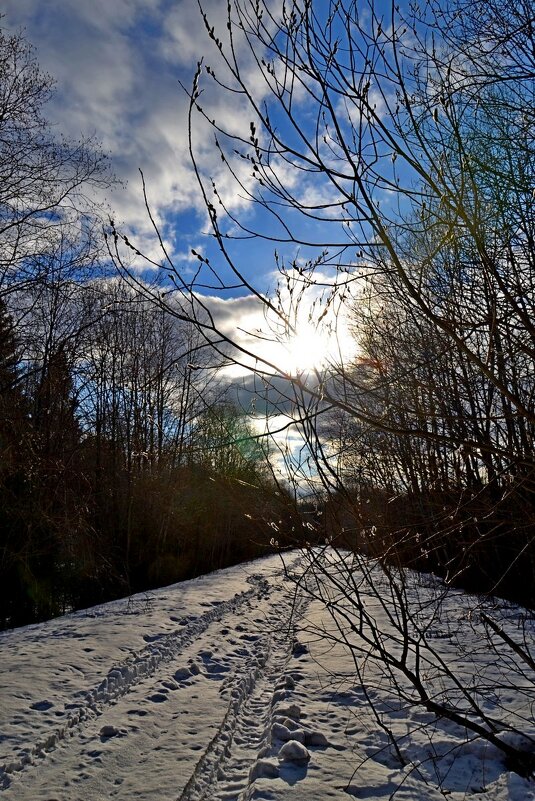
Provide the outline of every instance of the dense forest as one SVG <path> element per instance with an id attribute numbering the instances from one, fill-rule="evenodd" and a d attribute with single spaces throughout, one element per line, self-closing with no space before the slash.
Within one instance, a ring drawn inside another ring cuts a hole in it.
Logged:
<path id="1" fill-rule="evenodd" d="M 27 325 L 37 339 L 36 350 L 29 351 L 31 343 L 16 337 L 19 332 L 4 307 L 1 322 L 1 442 L 2 619 L 5 626 L 23 623 L 195 575 L 263 553 L 273 533 L 268 522 L 286 516 L 288 499 L 275 489 L 241 412 L 209 389 L 187 363 L 192 342 L 172 329 L 165 331 L 166 319 L 159 310 L 151 309 L 118 284 L 99 285 L 40 285 L 38 298 L 25 296 L 25 304 L 32 304 L 32 315 L 41 313 L 46 293 L 53 291 L 59 301 L 70 291 L 67 308 L 58 311 L 54 328 L 44 331 L 35 318 Z M 84 333 L 79 327 L 81 318 L 73 304 L 83 303 L 90 324 Z M 65 331 L 65 315 L 77 321 L 76 330 Z"/>

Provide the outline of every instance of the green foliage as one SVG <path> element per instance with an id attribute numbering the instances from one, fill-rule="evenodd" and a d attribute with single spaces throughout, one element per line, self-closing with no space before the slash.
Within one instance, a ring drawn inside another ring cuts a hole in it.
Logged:
<path id="1" fill-rule="evenodd" d="M 259 438 L 255 438 L 245 416 L 235 407 L 226 403 L 206 408 L 196 420 L 193 428 L 194 446 L 192 453 L 193 460 L 202 464 L 216 473 L 226 477 L 244 481 L 256 479 L 264 460 L 264 455 Z"/>

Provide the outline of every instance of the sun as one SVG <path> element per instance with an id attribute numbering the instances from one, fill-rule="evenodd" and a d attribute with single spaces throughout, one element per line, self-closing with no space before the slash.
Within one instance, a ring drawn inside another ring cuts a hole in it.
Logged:
<path id="1" fill-rule="evenodd" d="M 299 330 L 285 341 L 281 343 L 284 352 L 282 368 L 290 375 L 297 375 L 303 372 L 308 372 L 314 369 L 323 369 L 334 356 L 333 338 L 329 331 L 319 329 L 308 323 L 300 325 Z"/>
<path id="2" fill-rule="evenodd" d="M 264 318 L 264 326 L 259 326 L 256 330 L 259 335 L 256 352 L 268 367 L 276 373 L 292 378 L 302 377 L 307 381 L 307 375 L 335 373 L 351 364 L 356 355 L 358 347 L 352 324 L 351 306 L 346 295 L 342 298 L 333 295 L 335 290 L 325 299 L 314 286 L 306 294 L 298 286 L 298 301 L 291 297 L 291 291 L 278 294 L 277 303 Z"/>

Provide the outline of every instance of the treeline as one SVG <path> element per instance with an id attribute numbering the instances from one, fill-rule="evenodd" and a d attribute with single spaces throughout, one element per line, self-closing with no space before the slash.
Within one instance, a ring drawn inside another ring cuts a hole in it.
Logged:
<path id="1" fill-rule="evenodd" d="M 362 237 L 368 244 L 357 250 L 359 290 L 353 294 L 352 323 L 360 354 L 354 364 L 343 363 L 322 396 L 335 410 L 319 432 L 318 461 L 336 495 L 333 511 L 344 501 L 354 545 L 388 560 L 439 573 L 453 583 L 535 605 L 535 254 L 533 16 L 531 9 L 497 3 L 445 4 L 440 15 L 413 19 L 413 31 L 442 36 L 443 50 L 428 48 L 424 35 L 415 50 L 403 51 L 403 68 L 386 80 L 381 91 L 384 102 L 396 92 L 399 103 L 385 106 L 381 115 L 356 93 L 354 117 L 368 119 L 369 131 L 354 128 L 346 140 L 360 143 L 346 152 L 349 174 L 353 155 L 363 175 L 362 152 L 370 148 L 369 184 L 363 178 L 357 216 L 373 219 L 376 238 Z M 395 31 L 377 34 L 373 44 L 380 68 L 370 59 L 369 85 L 379 84 L 392 67 L 384 53 L 398 45 Z M 329 456 L 338 473 L 329 472 L 320 450 L 321 439 L 330 441 Z M 340 190 L 340 197 L 349 204 L 356 200 Z M 324 175 L 332 177 L 329 165 L 320 165 Z"/>
<path id="2" fill-rule="evenodd" d="M 241 413 L 214 390 L 214 375 L 202 369 L 202 351 L 190 328 L 181 329 L 160 310 L 148 304 L 119 281 L 53 288 L 57 298 L 65 290 L 69 299 L 46 332 L 38 321 L 51 286 L 40 284 L 40 298 L 33 303 L 31 324 L 32 342 L 24 342 L 3 304 L 0 317 L 0 579 L 2 586 L 0 621 L 3 627 L 39 620 L 72 609 L 173 582 L 265 553 L 273 533 L 270 523 L 288 517 L 288 499 L 265 472 L 263 456 Z M 65 337 L 64 319 L 86 320 L 76 333 Z M 42 320 L 50 321 L 49 309 Z"/>
<path id="3" fill-rule="evenodd" d="M 93 140 L 73 142 L 55 136 L 43 113 L 54 87 L 50 77 L 40 70 L 31 47 L 21 35 L 0 34 L 0 430 L 0 628 L 44 619 L 61 612 L 185 578 L 264 553 L 273 532 L 268 523 L 286 516 L 287 498 L 264 471 L 261 452 L 239 412 L 229 402 L 215 378 L 200 334 L 151 303 L 110 269 L 104 234 L 106 218 L 95 200 L 115 182 L 103 154 Z"/>
<path id="4" fill-rule="evenodd" d="M 237 285 L 257 292 L 243 276 L 251 239 L 284 242 L 283 254 L 274 254 L 280 273 L 279 293 L 264 303 L 268 318 L 274 301 L 284 334 L 301 315 L 329 336 L 338 324 L 327 320 L 351 304 L 359 357 L 352 364 L 343 351 L 328 375 L 297 369 L 290 379 L 295 395 L 281 409 L 293 408 L 304 441 L 295 470 L 298 481 L 315 471 L 311 484 L 332 498 L 328 512 L 346 511 L 329 529 L 335 537 L 343 525 L 352 546 L 394 562 L 440 573 L 450 582 L 534 604 L 535 528 L 535 167 L 534 22 L 532 4 L 469 0 L 392 5 L 370 4 L 369 15 L 349 2 L 307 3 L 272 20 L 278 35 L 267 34 L 261 4 L 249 15 L 228 15 L 227 27 L 244 35 L 253 51 L 267 53 L 254 80 L 223 37 L 215 40 L 233 65 L 231 88 L 216 73 L 197 70 L 190 97 L 190 130 L 213 116 L 197 105 L 198 94 L 207 86 L 229 99 L 239 94 L 249 110 L 251 134 L 227 129 L 222 118 L 212 120 L 212 132 L 229 174 L 259 212 L 255 219 L 226 211 L 212 177 L 203 179 L 202 159 L 204 138 L 191 146 L 213 234 L 232 273 L 227 289 Z M 243 252 L 225 247 L 229 229 L 243 239 Z M 197 287 L 211 280 L 209 263 L 200 260 Z M 251 163 L 251 174 L 242 179 L 238 164 Z M 305 310 L 304 290 L 317 299 Z M 166 264 L 178 282 L 180 271 Z M 242 355 L 235 340 L 235 359 Z"/>

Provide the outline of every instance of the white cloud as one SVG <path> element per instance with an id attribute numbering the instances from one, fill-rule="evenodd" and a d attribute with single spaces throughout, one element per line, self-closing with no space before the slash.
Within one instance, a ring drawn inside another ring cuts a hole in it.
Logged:
<path id="1" fill-rule="evenodd" d="M 92 0 L 91 4 L 73 0 L 3 0 L 4 25 L 12 30 L 25 25 L 28 39 L 35 44 L 38 63 L 58 80 L 57 94 L 49 109 L 52 122 L 70 137 L 96 135 L 110 153 L 117 176 L 127 182 L 126 190 L 116 190 L 109 200 L 119 223 L 124 220 L 135 233 L 130 239 L 157 264 L 163 260 L 144 205 L 139 168 L 144 172 L 150 205 L 170 253 L 186 278 L 191 270 L 190 246 L 202 240 L 199 228 L 207 228 L 205 208 L 189 159 L 187 121 L 188 98 L 178 85 L 179 78 L 189 85 L 198 59 L 207 52 L 207 62 L 217 68 L 217 49 L 209 41 L 201 15 L 194 0 Z M 267 320 L 261 303 L 252 297 L 231 300 L 211 299 L 210 303 L 224 330 L 254 355 L 243 357 L 243 364 L 227 371 L 236 378 L 257 366 L 256 357 L 273 363 L 284 372 L 297 369 L 303 357 L 292 351 L 292 342 L 280 344 L 273 315 Z M 239 189 L 239 182 L 250 185 L 251 164 L 237 161 L 237 181 L 231 176 L 213 144 L 213 132 L 197 118 L 195 140 L 200 163 L 216 179 L 223 201 L 246 221 L 254 215 L 254 206 Z M 216 92 L 209 79 L 200 102 L 230 132 L 248 137 L 251 113 L 241 96 Z M 274 168 L 282 184 L 299 198 L 306 181 L 281 159 L 274 159 Z M 266 270 L 257 266 L 270 260 L 251 256 L 252 246 L 247 241 L 240 252 L 245 273 L 264 288 Z M 243 67 L 260 97 L 265 90 L 251 52 L 236 41 Z M 226 4 L 218 0 L 205 0 L 211 22 L 226 36 Z M 175 214 L 195 209 L 197 229 L 183 236 Z M 307 182 L 308 202 L 328 202 L 331 198 L 320 185 Z M 297 316 L 296 329 L 304 329 L 308 314 L 308 306 L 318 298 L 311 288 Z M 344 331 L 342 349 L 348 348 L 347 327 L 340 317 L 338 332 Z M 326 352 L 334 359 L 333 339 Z M 328 316 L 324 330 L 335 327 Z M 283 307 L 290 300 L 283 292 Z"/>
<path id="2" fill-rule="evenodd" d="M 224 369 L 223 373 L 230 382 L 248 378 L 252 372 L 265 373 L 268 377 L 273 374 L 305 377 L 316 368 L 321 370 L 331 365 L 347 364 L 356 356 L 356 343 L 350 329 L 350 299 L 343 301 L 340 291 L 336 290 L 333 298 L 328 300 L 330 292 L 321 285 L 332 285 L 332 276 L 318 272 L 315 277 L 318 282 L 305 289 L 300 302 L 295 306 L 295 294 L 291 291 L 292 283 L 297 293 L 300 286 L 301 277 L 296 271 L 289 271 L 290 284 L 280 288 L 280 307 L 294 329 L 293 334 L 261 298 L 250 295 L 239 298 L 204 297 L 203 301 L 212 313 L 216 327 L 239 347 L 233 350 L 234 363 Z M 278 402 L 284 404 L 284 387 L 277 385 L 276 390 L 279 394 Z"/>
<path id="3" fill-rule="evenodd" d="M 143 237 L 150 235 L 150 227 L 142 196 L 139 169 L 143 169 L 155 219 L 161 225 L 175 213 L 192 209 L 204 212 L 204 205 L 189 159 L 187 121 L 188 98 L 179 85 L 179 78 L 189 87 L 198 59 L 206 52 L 217 56 L 213 43 L 209 42 L 197 4 L 188 0 L 173 3 L 166 0 L 95 0 L 90 3 L 67 0 L 5 0 L 3 25 L 12 31 L 24 26 L 26 36 L 35 46 L 38 63 L 57 80 L 57 92 L 46 112 L 58 130 L 75 139 L 95 135 L 110 156 L 115 173 L 127 186 L 112 193 L 110 202 L 117 217 Z M 213 146 L 213 132 L 198 117 L 195 123 L 199 157 L 204 170 L 217 178 L 225 202 L 234 208 L 247 205 L 239 196 L 236 185 L 221 164 L 220 156 Z M 201 101 L 211 107 L 210 116 L 216 117 L 234 133 L 248 131 L 250 113 L 245 113 L 243 100 L 219 95 L 207 90 Z M 216 0 L 205 3 L 210 16 L 225 30 L 226 5 Z M 249 166 L 244 164 L 239 177 L 248 181 Z"/>

